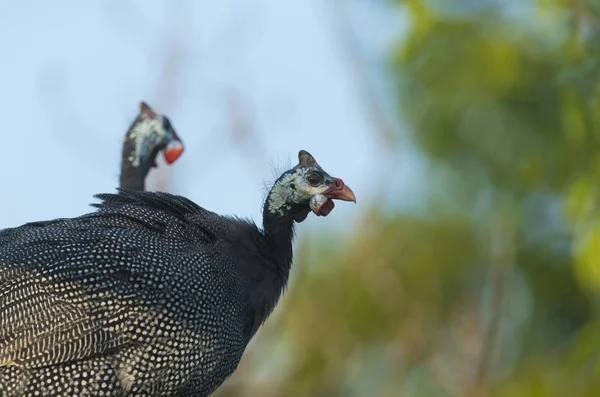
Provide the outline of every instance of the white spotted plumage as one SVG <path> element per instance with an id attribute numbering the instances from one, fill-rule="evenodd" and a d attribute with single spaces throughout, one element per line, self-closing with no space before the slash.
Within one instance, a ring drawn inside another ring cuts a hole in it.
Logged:
<path id="1" fill-rule="evenodd" d="M 229 255 L 227 240 L 192 249 L 188 237 L 197 231 L 183 226 L 168 212 L 141 206 L 118 206 L 113 209 L 109 202 L 100 216 L 94 214 L 80 218 L 51 221 L 42 227 L 26 226 L 0 231 L 0 327 L 0 396 L 126 396 L 207 395 L 235 369 L 246 343 L 243 333 L 243 289 L 235 261 Z M 209 230 L 216 225 L 217 215 L 200 210 L 195 216 L 205 218 L 203 225 Z M 172 225 L 162 232 L 151 227 L 141 227 L 140 220 L 146 225 Z M 220 302 L 229 302 L 224 311 Z M 228 279 L 219 278 L 225 274 L 233 275 Z"/>

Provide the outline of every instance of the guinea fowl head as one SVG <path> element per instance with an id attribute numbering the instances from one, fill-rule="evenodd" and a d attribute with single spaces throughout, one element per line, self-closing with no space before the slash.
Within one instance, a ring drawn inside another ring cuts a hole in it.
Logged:
<path id="1" fill-rule="evenodd" d="M 145 162 L 150 161 L 152 166 L 156 166 L 154 160 L 159 151 L 162 151 L 166 162 L 170 164 L 177 160 L 182 153 L 184 149 L 183 143 L 176 133 L 169 120 L 166 116 L 157 114 L 151 107 L 144 102 L 139 103 L 140 113 L 127 133 L 126 140 L 132 143 L 129 159 L 134 166 L 138 166 Z"/>
<path id="2" fill-rule="evenodd" d="M 166 116 L 158 114 L 144 102 L 139 103 L 140 112 L 126 133 L 122 156 L 121 187 L 137 190 L 144 190 L 144 180 L 151 167 L 156 167 L 155 157 L 162 151 L 166 164 L 171 164 L 179 158 L 184 150 L 184 145 L 172 126 L 170 121 Z"/>
<path id="3" fill-rule="evenodd" d="M 298 155 L 299 162 L 296 166 L 282 174 L 273 185 L 265 206 L 265 217 L 287 217 L 301 223 L 311 210 L 318 216 L 327 216 L 334 207 L 334 199 L 357 202 L 355 196 L 351 189 L 345 185 L 342 179 L 331 176 L 321 168 L 312 155 L 305 150 L 301 150 Z"/>

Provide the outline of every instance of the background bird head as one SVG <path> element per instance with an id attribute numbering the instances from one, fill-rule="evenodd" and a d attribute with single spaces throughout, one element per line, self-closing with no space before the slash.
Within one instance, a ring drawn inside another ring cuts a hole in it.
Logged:
<path id="1" fill-rule="evenodd" d="M 139 103 L 140 112 L 127 133 L 125 146 L 127 159 L 134 167 L 147 168 L 156 166 L 155 158 L 159 151 L 162 151 L 165 160 L 167 164 L 171 164 L 179 158 L 184 150 L 184 145 L 172 126 L 170 121 L 166 116 L 158 114 L 148 105 L 144 102 Z"/>

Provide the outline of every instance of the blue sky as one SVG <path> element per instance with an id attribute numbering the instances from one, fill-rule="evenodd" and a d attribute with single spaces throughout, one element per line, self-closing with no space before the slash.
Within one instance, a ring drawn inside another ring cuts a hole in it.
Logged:
<path id="1" fill-rule="evenodd" d="M 380 170 L 397 166 L 394 182 L 401 191 L 412 181 L 409 160 L 382 156 L 381 145 L 374 137 L 374 131 L 356 85 L 353 67 L 346 59 L 336 35 L 335 13 L 330 3 L 314 0 L 293 1 L 261 0 L 208 2 L 204 1 L 24 1 L 0 0 L 0 47 L 3 53 L 0 65 L 0 112 L 3 122 L 2 204 L 0 208 L 0 229 L 29 221 L 75 216 L 91 211 L 92 194 L 114 190 L 118 183 L 120 152 L 123 135 L 137 113 L 137 103 L 142 99 L 168 116 L 187 146 L 184 156 L 166 171 L 173 176 L 172 192 L 184 195 L 213 212 L 249 216 L 260 222 L 264 183 L 273 180 L 272 164 L 296 163 L 298 150 L 307 149 L 330 174 L 343 178 L 356 194 L 359 204 L 339 203 L 327 221 L 312 216 L 306 223 L 312 225 L 334 224 L 348 228 L 369 203 L 377 202 L 380 185 L 391 183 Z M 364 1 L 355 14 L 364 46 L 376 55 L 384 50 L 392 31 L 381 27 L 381 14 L 364 13 Z M 231 144 L 229 103 L 233 97 L 241 104 L 242 114 L 247 114 L 259 143 Z M 166 60 L 172 61 L 171 72 L 165 72 Z"/>

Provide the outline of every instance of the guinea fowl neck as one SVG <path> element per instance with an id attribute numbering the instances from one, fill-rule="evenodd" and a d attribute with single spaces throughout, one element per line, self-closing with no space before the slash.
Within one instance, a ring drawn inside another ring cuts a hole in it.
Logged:
<path id="1" fill-rule="evenodd" d="M 126 189 L 134 190 L 138 190 L 142 191 L 145 190 L 145 180 L 144 175 L 140 172 L 139 168 L 133 166 L 128 162 L 124 162 L 121 172 L 120 183 L 120 187 Z"/>
<path id="2" fill-rule="evenodd" d="M 286 282 L 293 259 L 292 243 L 294 235 L 294 221 L 290 216 L 273 214 L 266 208 L 263 215 L 263 232 L 266 244 L 272 257 L 282 277 Z"/>
<path id="3" fill-rule="evenodd" d="M 307 206 L 301 206 L 289 199 L 293 196 L 293 189 L 290 188 L 291 183 L 286 182 L 285 174 L 274 183 L 269 193 L 263 209 L 263 235 L 270 254 L 276 264 L 284 282 L 287 282 L 288 277 L 293 258 L 292 247 L 292 243 L 294 236 L 294 223 L 303 221 L 311 209 Z"/>
<path id="4" fill-rule="evenodd" d="M 120 187 L 122 188 L 141 191 L 145 190 L 145 179 L 150 169 L 150 164 L 146 161 L 142 161 L 135 165 L 132 159 L 134 147 L 131 141 L 127 140 L 124 145 L 122 155 L 122 159 L 120 181 Z"/>
<path id="5" fill-rule="evenodd" d="M 239 270 L 246 282 L 248 297 L 245 307 L 244 320 L 244 331 L 246 342 L 250 340 L 274 309 L 288 282 L 292 259 L 292 242 L 294 234 L 294 222 L 293 217 L 283 215 L 276 211 L 271 213 L 270 206 L 271 191 L 263 209 L 263 230 L 259 230 L 252 221 L 242 221 L 234 222 L 240 229 L 235 235 L 239 237 L 233 245 L 234 250 L 238 253 L 241 265 Z"/>

